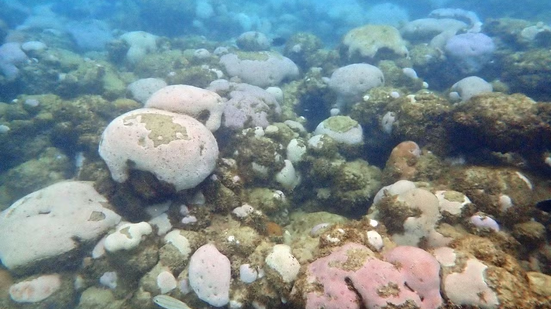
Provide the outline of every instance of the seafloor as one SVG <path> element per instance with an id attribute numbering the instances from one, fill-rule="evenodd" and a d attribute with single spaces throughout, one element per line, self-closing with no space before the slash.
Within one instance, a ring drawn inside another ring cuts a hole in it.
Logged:
<path id="1" fill-rule="evenodd" d="M 76 308 L 80 309 L 185 308 L 453 308 L 551 308 L 551 216 L 545 200 L 551 199 L 551 28 L 541 23 L 509 18 L 449 22 L 436 18 L 433 24 L 407 24 L 400 27 L 368 25 L 350 30 L 336 46 L 329 46 L 312 33 L 296 33 L 287 38 L 270 38 L 252 31 L 226 41 L 214 41 L 198 36 L 160 36 L 141 31 L 117 33 L 103 51 L 79 52 L 66 34 L 37 27 L 3 28 L 2 36 L 12 40 L 0 47 L 2 70 L 0 77 L 0 210 L 0 308 Z"/>

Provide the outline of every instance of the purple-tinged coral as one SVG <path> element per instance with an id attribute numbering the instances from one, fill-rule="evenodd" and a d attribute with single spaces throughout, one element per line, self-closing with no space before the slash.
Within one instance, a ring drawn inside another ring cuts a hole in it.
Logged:
<path id="1" fill-rule="evenodd" d="M 15 42 L 9 42 L 11 43 L 6 43 L 0 46 L 0 70 L 5 77 L 9 80 L 13 80 L 18 77 L 19 71 L 17 65 L 21 64 L 28 60 L 27 55 L 23 51 L 20 44 Z"/>
<path id="2" fill-rule="evenodd" d="M 456 66 L 465 74 L 473 73 L 478 71 L 490 61 L 496 48 L 492 38 L 482 33 L 465 33 L 463 34 L 455 35 L 448 40 L 445 46 L 446 54 L 454 61 Z"/>

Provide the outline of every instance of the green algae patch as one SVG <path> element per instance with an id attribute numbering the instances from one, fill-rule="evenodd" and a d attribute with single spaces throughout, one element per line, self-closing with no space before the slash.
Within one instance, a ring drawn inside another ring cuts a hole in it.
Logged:
<path id="1" fill-rule="evenodd" d="M 149 114 L 141 114 L 139 115 L 130 116 L 124 119 L 125 123 L 131 123 L 139 118 L 141 123 L 145 124 L 145 128 L 149 131 L 148 138 L 154 143 L 154 147 L 158 147 L 162 145 L 166 145 L 177 140 L 189 140 L 192 138 L 188 135 L 186 127 L 173 122 L 174 117 L 169 115 Z"/>
<path id="2" fill-rule="evenodd" d="M 325 125 L 326 128 L 330 129 L 335 132 L 344 133 L 349 131 L 353 128 L 357 126 L 358 126 L 358 122 L 347 116 L 333 116 L 324 121 Z"/>

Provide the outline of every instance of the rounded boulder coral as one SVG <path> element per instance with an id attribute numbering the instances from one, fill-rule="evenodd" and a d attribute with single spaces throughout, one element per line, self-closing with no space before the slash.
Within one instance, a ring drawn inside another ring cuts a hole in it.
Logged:
<path id="1" fill-rule="evenodd" d="M 200 122 L 189 116 L 155 109 L 144 108 L 129 112 L 118 117 L 109 124 L 103 133 L 99 148 L 100 155 L 105 161 L 111 173 L 113 179 L 118 182 L 125 182 L 129 176 L 129 169 L 135 169 L 150 172 L 158 179 L 173 185 L 177 191 L 194 187 L 204 180 L 214 169 L 219 152 L 216 140 L 210 131 Z"/>

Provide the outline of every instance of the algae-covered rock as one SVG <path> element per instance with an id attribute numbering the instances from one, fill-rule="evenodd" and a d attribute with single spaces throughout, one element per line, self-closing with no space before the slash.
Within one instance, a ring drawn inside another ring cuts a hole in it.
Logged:
<path id="1" fill-rule="evenodd" d="M 74 171 L 73 163 L 71 159 L 58 149 L 52 147 L 48 147 L 43 151 L 39 157 L 25 162 L 15 167 L 0 175 L 0 183 L 7 194 L 0 197 L 0 203 L 7 205 L 19 198 L 34 191 L 60 181 L 70 178 Z"/>
<path id="2" fill-rule="evenodd" d="M 299 32 L 291 36 L 287 41 L 284 48 L 284 55 L 294 61 L 297 65 L 303 69 L 313 66 L 317 61 L 317 57 L 313 57 L 317 51 L 322 48 L 323 44 L 321 39 L 310 33 L 303 32 Z"/>
<path id="3" fill-rule="evenodd" d="M 362 100 L 353 105 L 349 116 L 356 120 L 361 124 L 364 129 L 368 129 L 370 131 L 375 131 L 372 129 L 380 129 L 380 121 L 385 113 L 390 110 L 395 112 L 395 109 L 390 106 L 391 103 L 397 100 L 400 96 L 396 97 L 392 95 L 394 91 L 399 95 L 400 93 L 395 88 L 387 87 L 378 87 L 370 90 Z"/>
<path id="4" fill-rule="evenodd" d="M 344 215 L 354 214 L 362 210 L 371 200 L 381 185 L 381 170 L 362 159 L 347 162 L 341 158 L 308 158 L 305 168 L 307 174 L 304 186 L 311 186 L 315 189 L 296 193 L 302 200 L 308 200 L 302 208 L 312 211 L 316 211 L 325 210 Z"/>
<path id="5" fill-rule="evenodd" d="M 149 78 L 153 77 L 164 78 L 174 71 L 182 69 L 189 65 L 189 61 L 184 56 L 182 50 L 169 50 L 160 52 L 148 54 L 135 66 L 134 71 L 137 76 L 143 78 Z"/>
<path id="6" fill-rule="evenodd" d="M 312 260 L 313 257 L 319 254 L 320 235 L 328 230 L 333 226 L 343 224 L 347 222 L 346 218 L 340 215 L 323 211 L 306 213 L 306 212 L 299 211 L 297 212 L 293 212 L 290 218 L 290 223 L 285 227 L 289 234 L 286 238 L 286 243 L 289 243 L 293 249 L 294 256 L 302 263 Z"/>
<path id="7" fill-rule="evenodd" d="M 431 151 L 438 155 L 444 155 L 450 150 L 449 145 L 454 141 L 450 141 L 447 130 L 449 126 L 451 106 L 448 101 L 431 92 L 425 91 L 421 91 L 413 95 L 400 97 L 396 102 L 399 104 L 398 109 L 392 110 L 396 112 L 396 121 L 400 123 L 393 132 L 398 138 L 398 140 L 411 140 L 416 142 L 423 147 L 427 147 Z"/>
<path id="8" fill-rule="evenodd" d="M 192 252 L 193 252 L 205 243 L 205 236 L 197 232 L 185 230 L 174 229 L 163 237 L 164 245 L 159 250 L 159 263 L 171 269 L 175 274 L 183 271 L 188 262 Z"/>
<path id="9" fill-rule="evenodd" d="M 493 151 L 506 152 L 512 151 L 524 153 L 538 153 L 549 144 L 551 137 L 551 127 L 546 120 L 546 114 L 540 112 L 541 107 L 530 98 L 521 94 L 508 95 L 500 93 L 487 93 L 472 98 L 468 101 L 457 107 L 453 114 L 454 128 L 453 135 L 458 136 L 453 139 L 453 143 L 465 149 L 486 148 Z M 472 137 L 465 140 L 465 136 Z"/>
<path id="10" fill-rule="evenodd" d="M 410 60 L 415 68 L 423 75 L 429 75 L 431 69 L 436 68 L 444 62 L 445 58 L 442 50 L 428 44 L 417 44 L 412 46 L 409 50 L 409 54 Z"/>
<path id="11" fill-rule="evenodd" d="M 248 194 L 248 200 L 251 205 L 267 214 L 273 214 L 284 211 L 289 207 L 289 203 L 281 191 L 278 191 L 266 188 L 255 188 L 250 190 Z"/>
<path id="12" fill-rule="evenodd" d="M 213 81 L 220 77 L 215 70 L 209 68 L 202 65 L 197 65 L 193 66 L 187 66 L 181 69 L 172 70 L 166 77 L 167 83 L 172 84 L 182 84 L 189 85 L 202 88 L 206 88 Z"/>
<path id="13" fill-rule="evenodd" d="M 523 40 L 521 34 L 522 30 L 529 26 L 530 26 L 530 22 L 526 20 L 511 18 L 491 18 L 486 21 L 484 25 L 484 32 L 506 44 L 509 47 L 515 48 L 527 44 Z"/>
<path id="14" fill-rule="evenodd" d="M 528 272 L 527 277 L 531 288 L 535 293 L 548 299 L 551 297 L 551 276 L 547 275 L 537 272 Z"/>
<path id="15" fill-rule="evenodd" d="M 66 50 L 58 49 L 47 50 L 37 55 L 38 61 L 32 65 L 24 67 L 21 71 L 21 82 L 22 92 L 29 94 L 40 94 L 53 93 L 61 96 L 65 98 L 74 98 L 84 94 L 98 94 L 110 99 L 119 97 L 123 97 L 125 92 L 126 82 L 121 73 L 110 63 L 105 61 L 86 59 L 79 55 Z"/>
<path id="16" fill-rule="evenodd" d="M 531 220 L 530 212 L 537 201 L 537 197 L 532 193 L 536 191 L 530 175 L 517 169 L 503 167 L 497 168 L 473 166 L 451 169 L 448 174 L 444 174 L 453 188 L 461 192 L 469 192 L 468 196 L 477 207 L 476 209 L 492 216 L 501 224 L 512 227 L 516 224 Z M 516 236 L 520 237 L 528 237 L 519 225 Z M 537 237 L 531 236 L 529 237 L 537 239 Z"/>
<path id="17" fill-rule="evenodd" d="M 279 143 L 269 138 L 262 136 L 258 137 L 254 135 L 254 130 L 249 129 L 244 137 L 240 138 L 237 142 L 237 148 L 238 154 L 236 158 L 239 167 L 240 173 L 246 180 L 265 181 L 270 181 L 272 177 L 275 173 L 283 168 L 284 164 L 282 155 L 283 151 L 283 146 Z"/>
<path id="18" fill-rule="evenodd" d="M 99 96 L 81 96 L 71 101 L 64 101 L 57 106 L 48 107 L 44 112 L 53 114 L 52 143 L 64 149 L 72 149 L 76 148 L 95 152 L 99 144 L 101 132 L 111 119 L 122 112 L 139 107 L 139 103 L 131 100 L 117 100 L 115 105 Z"/>
<path id="19" fill-rule="evenodd" d="M 110 66 L 106 68 L 105 73 L 102 78 L 102 93 L 101 91 L 102 96 L 108 99 L 115 99 L 124 97 L 126 90 L 126 83 L 121 75 L 115 70 Z"/>
<path id="20" fill-rule="evenodd" d="M 381 170 L 374 166 L 369 165 L 366 161 L 359 159 L 351 162 L 347 162 L 341 166 L 332 182 L 331 192 L 332 192 L 330 200 L 333 200 L 338 207 L 337 208 L 347 212 L 352 210 L 356 210 L 367 204 L 374 196 L 381 186 Z"/>
<path id="21" fill-rule="evenodd" d="M 121 309 L 124 303 L 124 300 L 118 300 L 114 298 L 113 292 L 107 289 L 92 286 L 82 292 L 78 304 L 76 308 L 79 309 Z"/>
<path id="22" fill-rule="evenodd" d="M 551 50 L 548 48 L 542 48 L 538 49 L 534 49 L 522 52 L 518 52 L 507 54 L 501 59 L 503 71 L 502 72 L 502 80 L 510 86 L 512 92 L 519 92 L 539 100 L 551 101 L 551 90 L 549 87 L 549 81 L 551 78 Z"/>
<path id="23" fill-rule="evenodd" d="M 417 73 L 411 68 L 402 68 L 397 65 L 394 61 L 386 60 L 381 60 L 378 65 L 385 77 L 385 86 L 394 87 L 401 89 L 405 92 L 415 92 L 421 90 L 424 86 L 423 79 L 419 77 L 408 76 L 405 70 L 413 70 L 412 73 Z"/>
<path id="24" fill-rule="evenodd" d="M 90 61 L 88 62 L 84 61 L 79 64 L 78 68 L 62 75 L 55 90 L 60 96 L 67 98 L 73 98 L 81 94 L 102 94 L 103 81 L 106 71 L 104 66 Z"/>
<path id="25" fill-rule="evenodd" d="M 41 186 L 77 175 L 83 158 L 88 163 L 98 160 L 97 153 L 100 134 L 107 122 L 122 111 L 133 109 L 139 106 L 137 102 L 125 99 L 118 100 L 112 103 L 99 96 L 82 96 L 72 101 L 64 101 L 56 95 L 44 95 L 22 96 L 12 104 L 4 106 L 0 112 L 0 122 L 10 129 L 0 136 L 0 141 L 5 147 L 0 148 L 0 173 L 4 173 L 11 168 L 19 167 L 2 176 L 0 183 L 4 184 L 4 189 L 9 187 L 14 195 L 8 194 L 8 200 L 37 189 Z M 19 179 L 11 184 L 7 185 L 8 178 Z M 56 151 L 44 151 L 50 147 Z"/>
<path id="26" fill-rule="evenodd" d="M 206 182 L 204 190 L 206 196 L 206 200 L 209 204 L 214 205 L 214 207 L 218 213 L 227 213 L 240 205 L 240 199 L 238 195 L 219 181 L 215 180 Z"/>
<path id="27" fill-rule="evenodd" d="M 540 246 L 544 243 L 545 239 L 545 226 L 537 221 L 529 221 L 520 223 L 514 225 L 513 236 L 520 242 L 525 245 L 529 248 L 536 248 Z"/>
<path id="28" fill-rule="evenodd" d="M 319 68 L 312 68 L 306 72 L 304 78 L 290 83 L 286 85 L 282 88 L 284 92 L 284 101 L 282 105 L 283 115 L 284 119 L 294 119 L 300 121 L 306 121 L 305 127 L 310 131 L 314 129 L 322 121 L 330 116 L 330 110 L 335 100 L 335 94 L 329 89 L 328 84 L 324 80 L 323 71 Z M 299 119 L 298 115 L 304 117 Z"/>

